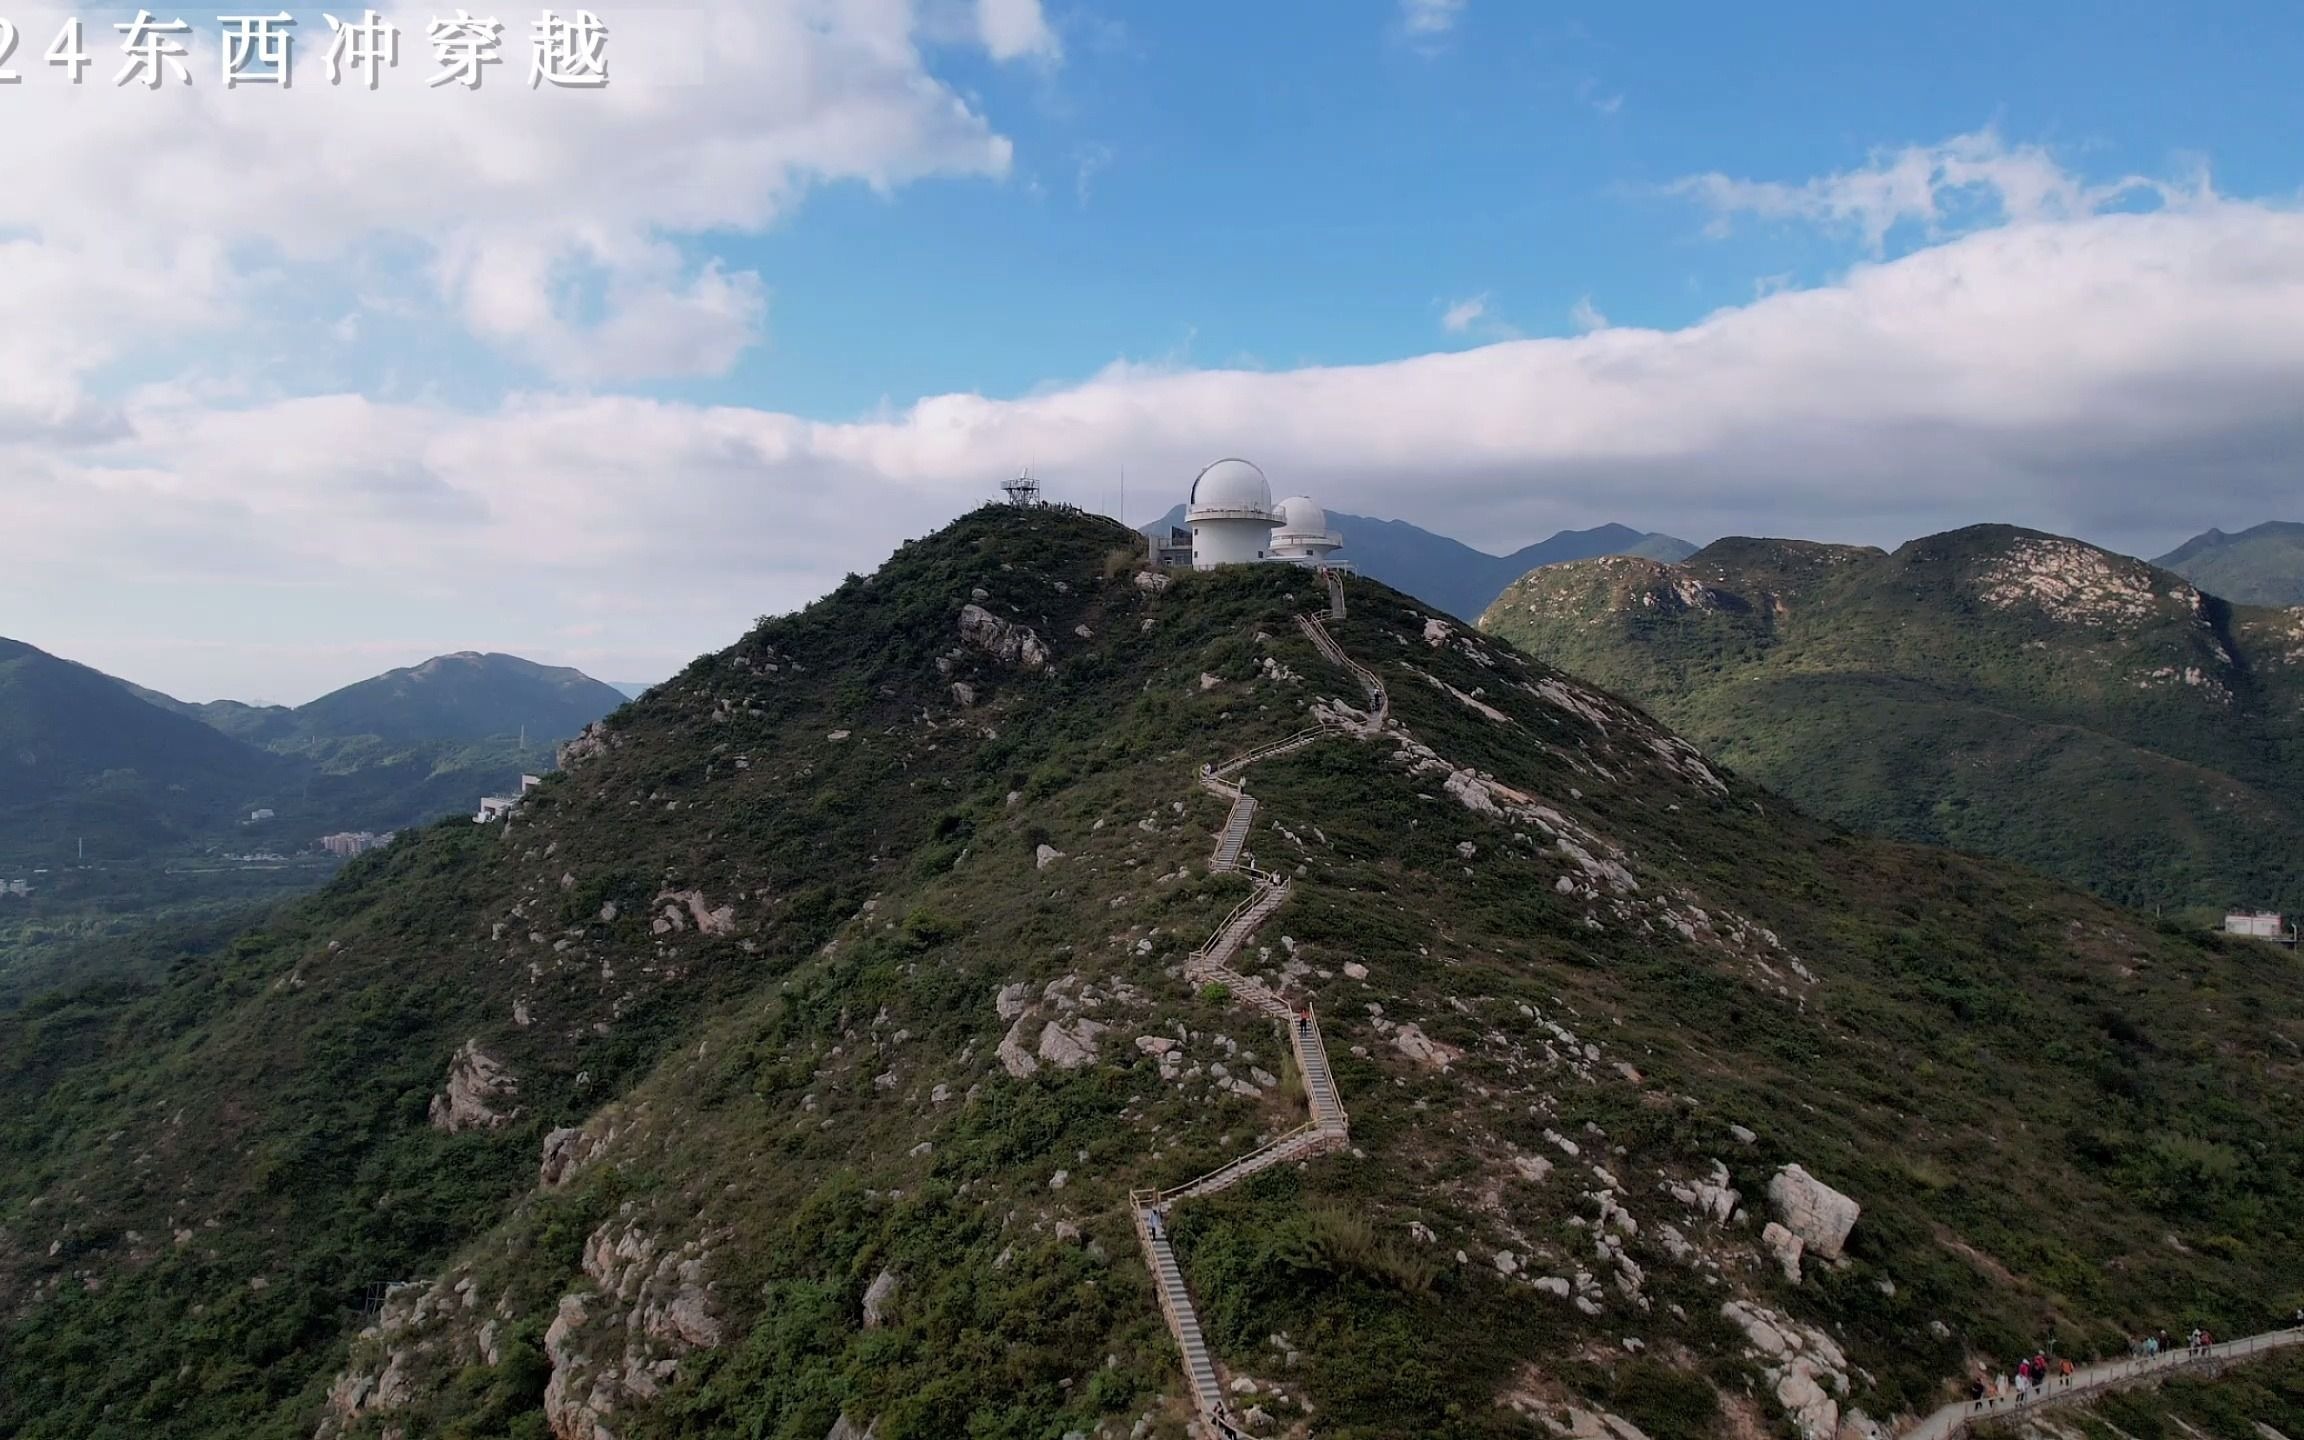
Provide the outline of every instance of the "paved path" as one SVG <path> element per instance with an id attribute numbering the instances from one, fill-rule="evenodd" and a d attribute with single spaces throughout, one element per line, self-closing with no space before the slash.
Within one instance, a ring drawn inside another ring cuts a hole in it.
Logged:
<path id="1" fill-rule="evenodd" d="M 2124 1358 L 2078 1369 L 2068 1382 L 2052 1379 L 2047 1388 L 2024 1400 L 2010 1398 L 1955 1402 L 1934 1412 L 1900 1434 L 1897 1440 L 1952 1440 L 1976 1424 L 2007 1419 L 2099 1398 L 2102 1394 L 2140 1381 L 2188 1371 L 2208 1370 L 2267 1351 L 2304 1344 L 2304 1326 L 2220 1343 L 2199 1350 L 2175 1349 L 2152 1358 Z"/>
<path id="2" fill-rule="evenodd" d="M 1292 888 L 1287 878 L 1257 870 L 1244 849 L 1256 808 L 1241 777 L 1252 764 L 1293 752 L 1334 734 L 1380 732 L 1389 709 L 1381 679 L 1352 661 L 1315 616 L 1299 616 L 1299 624 L 1322 654 L 1358 678 L 1369 698 L 1371 720 L 1364 728 L 1321 725 L 1200 770 L 1199 785 L 1231 804 L 1209 865 L 1212 872 L 1245 871 L 1255 878 L 1256 888 L 1187 960 L 1184 973 L 1194 984 L 1222 984 L 1232 998 L 1283 1025 L 1305 1086 L 1310 1117 L 1304 1124 L 1188 1183 L 1163 1191 L 1135 1191 L 1129 1196 L 1132 1217 L 1158 1292 L 1162 1312 L 1180 1350 L 1196 1413 L 1218 1440 L 1249 1440 L 1229 1402 L 1167 1232 L 1167 1212 L 1178 1202 L 1220 1192 L 1270 1167 L 1346 1148 L 1350 1129 L 1311 1005 L 1297 1006 L 1232 965 L 1232 960 L 1268 917 L 1284 904 Z M 1331 618 L 1342 619 L 1345 609 L 1341 576 L 1327 572 Z"/>

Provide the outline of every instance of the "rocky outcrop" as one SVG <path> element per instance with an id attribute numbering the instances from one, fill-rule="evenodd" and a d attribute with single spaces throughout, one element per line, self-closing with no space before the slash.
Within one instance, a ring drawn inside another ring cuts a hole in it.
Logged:
<path id="1" fill-rule="evenodd" d="M 866 1329 L 879 1328 L 885 1323 L 889 1306 L 900 1286 L 900 1280 L 892 1270 L 883 1269 L 866 1289 L 861 1302 L 862 1321 Z"/>
<path id="2" fill-rule="evenodd" d="M 564 1127 L 550 1131 L 543 1141 L 539 1167 L 539 1183 L 548 1188 L 558 1188 L 569 1181 L 590 1153 L 592 1145 L 579 1128 Z"/>
<path id="3" fill-rule="evenodd" d="M 557 766 L 564 771 L 575 769 L 581 764 L 622 745 L 622 737 L 608 730 L 605 719 L 586 726 L 576 737 L 563 743 L 557 750 Z"/>
<path id="4" fill-rule="evenodd" d="M 1097 1059 L 1097 1039 L 1108 1027 L 1083 1017 L 1066 1022 L 1052 1022 L 1043 1029 L 1038 1044 L 1038 1057 L 1061 1070 L 1069 1070 L 1091 1064 Z"/>
<path id="5" fill-rule="evenodd" d="M 428 1112 L 431 1125 L 452 1133 L 477 1128 L 495 1128 L 514 1118 L 520 1112 L 509 1103 L 518 1091 L 517 1078 L 498 1060 L 481 1049 L 476 1039 L 467 1041 L 452 1061 L 444 1092 L 434 1095 Z"/>
<path id="6" fill-rule="evenodd" d="M 617 1440 L 608 1423 L 620 1409 L 655 1398 L 676 1376 L 682 1355 L 719 1345 L 724 1329 L 706 1277 L 711 1253 L 704 1240 L 670 1248 L 626 1212 L 593 1231 L 585 1246 L 581 1268 L 592 1284 L 562 1296 L 544 1341 L 551 1372 L 544 1396 L 545 1416 L 556 1440 Z"/>
<path id="7" fill-rule="evenodd" d="M 1848 1361 L 1839 1346 L 1828 1335 L 1743 1300 L 1724 1303 L 1721 1314 L 1744 1333 L 1748 1356 L 1758 1364 L 1803 1440 L 1834 1440 L 1841 1423 L 1840 1399 L 1848 1394 Z"/>
<path id="8" fill-rule="evenodd" d="M 1802 1278 L 1801 1262 L 1804 1246 L 1803 1239 L 1778 1222 L 1769 1222 L 1762 1232 L 1762 1240 L 1779 1264 L 1788 1282 L 1798 1285 Z"/>
<path id="9" fill-rule="evenodd" d="M 701 890 L 674 891 L 666 890 L 657 896 L 654 903 L 658 912 L 652 923 L 652 931 L 659 935 L 687 929 L 691 924 L 699 933 L 709 936 L 720 936 L 732 933 L 736 927 L 734 907 L 729 905 L 712 907 Z"/>
<path id="10" fill-rule="evenodd" d="M 996 1048 L 995 1054 L 1008 1074 L 1015 1079 L 1025 1079 L 1036 1073 L 1040 1062 L 1023 1044 L 1023 1035 L 1036 1018 L 1028 1014 L 1019 1017 L 1012 1025 Z"/>
<path id="11" fill-rule="evenodd" d="M 1849 1234 L 1861 1213 L 1860 1206 L 1850 1197 L 1815 1179 L 1798 1165 L 1786 1165 L 1770 1181 L 1767 1193 L 1784 1227 L 1800 1239 L 1806 1251 L 1830 1259 L 1840 1257 Z"/>
<path id="12" fill-rule="evenodd" d="M 1003 620 L 972 602 L 964 607 L 959 618 L 959 633 L 963 642 L 1003 664 L 1029 671 L 1042 671 L 1049 663 L 1050 653 L 1042 640 L 1031 629 Z"/>
<path id="13" fill-rule="evenodd" d="M 1431 1068 L 1444 1070 L 1462 1057 L 1462 1051 L 1427 1036 L 1419 1027 L 1412 1023 L 1400 1025 L 1393 1033 L 1392 1040 L 1395 1047 L 1412 1060 Z"/>

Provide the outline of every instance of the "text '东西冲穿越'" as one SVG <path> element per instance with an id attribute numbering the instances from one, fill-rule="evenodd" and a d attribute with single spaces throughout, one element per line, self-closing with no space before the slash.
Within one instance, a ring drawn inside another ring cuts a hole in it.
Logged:
<path id="1" fill-rule="evenodd" d="M 608 84 L 607 26 L 589 9 L 566 14 L 548 8 L 530 24 L 526 54 L 528 87 L 601 88 Z M 225 88 L 294 85 L 298 19 L 283 9 L 274 13 L 215 16 L 216 76 Z M 209 35 L 181 17 L 162 19 L 141 8 L 132 19 L 111 24 L 120 37 L 114 87 L 193 85 L 197 46 Z M 505 64 L 505 24 L 459 7 L 450 17 L 434 16 L 424 28 L 433 67 L 426 86 L 480 88 L 487 69 Z M 400 68 L 401 30 L 389 17 L 368 9 L 355 19 L 323 14 L 329 40 L 321 64 L 328 83 L 378 87 L 385 72 Z M 82 85 L 99 60 L 89 50 L 89 27 L 77 16 L 66 19 L 40 58 L 73 85 Z M 13 64 L 23 37 L 14 23 L 0 15 L 0 86 L 23 85 L 26 75 Z"/>

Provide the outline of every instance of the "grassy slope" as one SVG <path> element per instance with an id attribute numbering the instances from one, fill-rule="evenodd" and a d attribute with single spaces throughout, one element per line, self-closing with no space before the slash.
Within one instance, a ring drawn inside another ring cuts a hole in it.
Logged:
<path id="1" fill-rule="evenodd" d="M 2133 904 L 2178 906 L 2289 905 L 2304 900 L 2292 858 L 2304 848 L 2298 757 L 2304 753 L 2304 623 L 2292 612 L 2252 610 L 2201 597 L 2173 577 L 2071 543 L 1999 526 L 1919 540 L 1892 555 L 1787 542 L 1723 541 L 1677 569 L 1604 561 L 1532 573 L 1488 614 L 1486 626 L 1551 661 L 1637 698 L 1724 760 L 1827 817 L 1871 832 L 2011 857 Z M 2152 587 L 2149 607 L 2120 617 L 2061 614 L 2032 595 L 2007 605 L 1986 599 L 2012 558 L 2048 543 L 2104 568 L 2089 577 Z M 2181 683 L 2187 668 L 2213 680 L 2213 687 Z"/>
<path id="2" fill-rule="evenodd" d="M 1156 598 L 1105 572 L 1118 530 L 1082 517 L 985 511 L 694 668 L 618 719 L 618 745 L 549 784 L 510 828 L 446 823 L 351 866 L 333 887 L 146 996 L 59 998 L 0 1024 L 0 1425 L 24 1436 L 308 1436 L 336 1368 L 376 1364 L 380 1341 L 351 1339 L 380 1282 L 463 1274 L 508 1334 L 493 1366 L 450 1337 L 411 1359 L 412 1399 L 354 1432 L 537 1437 L 544 1330 L 590 1236 L 608 1221 L 705 1241 L 724 1343 L 686 1356 L 662 1400 L 618 1415 L 618 1436 L 822 1436 L 840 1412 L 879 1417 L 881 1438 L 1044 1436 L 1137 1416 L 1176 1388 L 1171 1354 L 1120 1207 L 1129 1186 L 1188 1179 L 1295 1111 L 1162 1082 L 1127 1037 L 1187 1025 L 1196 1064 L 1224 1059 L 1217 1033 L 1276 1061 L 1260 1025 L 1190 994 L 1168 973 L 1240 895 L 1240 881 L 1199 875 L 1218 808 L 1183 781 L 1194 765 L 1299 727 L 1307 699 L 1350 693 L 1291 628 L 1304 578 L 1275 569 L 1190 577 Z M 1637 714 L 1566 692 L 1571 709 L 1522 687 L 1546 674 L 1491 642 L 1430 644 L 1412 602 L 1362 583 L 1338 638 L 1388 677 L 1396 716 L 1431 749 L 1529 792 L 1630 861 L 1638 894 L 1593 893 L 1555 845 L 1461 807 L 1381 745 L 1333 741 L 1256 771 L 1264 861 L 1303 866 L 1300 891 L 1261 939 L 1308 964 L 1359 1149 L 1182 1210 L 1175 1226 L 1218 1353 L 1250 1374 L 1282 1370 L 1265 1338 L 1287 1332 L 1323 1436 L 1532 1434 L 1491 1398 L 1535 1362 L 1551 1391 L 1596 1397 L 1667 1440 L 1722 1431 L 1753 1377 L 1717 1306 L 1740 1292 L 1832 1328 L 1872 1379 L 1857 1399 L 1876 1415 L 1927 1404 L 1970 1350 L 2003 1355 L 2052 1328 L 2081 1350 L 2146 1321 L 2244 1331 L 2304 1285 L 2304 1008 L 2285 955 L 2152 933 L 2133 917 L 1990 863 L 1833 835 L 1736 780 L 1716 796 Z M 1719 1158 L 1753 1198 L 1778 1163 L 1797 1160 L 1865 1203 L 1850 1264 L 1787 1286 L 1742 1226 L 1697 1227 L 1656 1191 Z M 1650 1302 L 1588 1319 L 1484 1263 L 1507 1245 L 1551 1274 L 1590 1264 L 1591 1180 L 1543 1132 L 1577 1136 L 1625 1181 Z M 991 1062 L 999 986 L 1072 975 L 1102 996 L 1103 1064 L 1013 1081 Z M 476 1036 L 519 1075 L 518 1114 L 504 1129 L 447 1136 L 423 1123 L 455 1048 Z M 1051 642 L 1054 673 L 1018 676 L 954 646 L 953 619 L 973 588 Z M 565 1191 L 535 1187 L 544 1131 L 581 1122 L 616 1139 Z M 652 933 L 653 897 L 673 888 L 736 907 L 732 934 Z M 1414 1065 L 1379 1032 L 1372 1005 L 1467 1053 L 1448 1074 Z M 906 1277 L 888 1327 L 862 1329 L 857 1298 L 884 1266 Z M 1656 1238 L 1660 1220 L 1686 1225 L 1718 1269 L 1675 1265 Z M 1806 985 L 1734 917 L 1771 928 L 1818 979 Z M 1546 1057 L 1541 1015 L 1595 1048 Z M 1513 1151 L 1561 1161 L 1545 1184 L 1515 1179 Z M 1638 1365 L 1604 1359 L 1628 1333 L 1651 1347 Z M 1489 721 L 1426 677 L 1507 712 Z"/>

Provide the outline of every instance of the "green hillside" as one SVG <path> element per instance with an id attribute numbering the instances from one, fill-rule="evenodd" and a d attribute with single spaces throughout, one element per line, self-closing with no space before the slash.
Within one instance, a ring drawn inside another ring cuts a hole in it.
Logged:
<path id="1" fill-rule="evenodd" d="M 0 867 L 66 857 L 85 839 L 98 856 L 136 853 L 222 828 L 280 785 L 290 766 L 185 717 L 145 704 L 99 672 L 0 637 Z"/>
<path id="2" fill-rule="evenodd" d="M 2230 536 L 2213 528 L 2152 562 L 2160 567 L 2178 573 L 2204 589 L 2241 604 L 2276 607 L 2304 607 L 2304 523 L 2268 522 Z"/>
<path id="3" fill-rule="evenodd" d="M 437 740 L 470 741 L 517 737 L 523 730 L 538 738 L 571 736 L 624 703 L 624 694 L 572 668 L 545 666 L 510 655 L 458 652 L 392 671 L 337 690 L 295 709 L 293 718 L 304 733 L 324 737 L 372 735 L 389 742 Z"/>
<path id="4" fill-rule="evenodd" d="M 1275 1031 L 1223 986 L 1186 984 L 1183 961 L 1251 891 L 1208 861 L 1226 806 L 1194 781 L 1201 768 L 1364 703 L 1294 619 L 1324 601 L 1310 575 L 1278 565 L 1159 579 L 1137 573 L 1127 531 L 1081 514 L 988 507 L 695 664 L 592 732 L 509 824 L 448 821 L 349 867 L 329 888 L 219 950 L 194 946 L 156 989 L 52 998 L 0 1022 L 0 1434 L 50 1437 L 374 1437 L 1181 1438 L 1183 1380 L 1125 1209 L 1131 1188 L 1180 1183 L 1303 1119 L 1302 1083 Z M 1391 724 L 1373 738 L 1337 731 L 1254 769 L 1250 849 L 1291 891 L 1236 964 L 1318 1007 L 1352 1145 L 1176 1210 L 1172 1235 L 1216 1358 L 1279 1435 L 1480 1439 L 1578 1433 L 1731 1440 L 1927 1410 L 1965 1373 L 2052 1339 L 2064 1354 L 2112 1350 L 2143 1324 L 2256 1330 L 2304 1297 L 2304 991 L 2285 952 L 2176 934 L 2010 866 L 1837 834 L 1704 761 L 1640 712 L 1359 579 L 1333 637 L 1389 689 Z M 1786 1205 L 1792 1164 L 1861 1205 L 1843 1255 L 1792 1249 Z"/>
<path id="5" fill-rule="evenodd" d="M 2139 906 L 2304 908 L 2304 613 L 2233 606 L 2164 571 L 2064 538 L 1986 525 L 1912 542 L 1893 553 L 1792 541 L 1724 539 L 1675 567 L 1622 558 L 1536 570 L 1503 596 L 1482 621 L 1486 630 L 1648 706 L 1720 760 L 1825 817 L 1864 831 L 2012 858 Z"/>
<path id="6" fill-rule="evenodd" d="M 323 882 L 336 866 L 316 849 L 320 836 L 345 830 L 392 831 L 471 809 L 482 795 L 516 789 L 520 774 L 551 769 L 557 744 L 622 702 L 622 695 L 579 674 L 502 656 L 449 656 L 350 687 L 295 710 L 225 701 L 188 704 L 16 642 L 0 640 L 0 882 L 27 880 L 29 895 L 0 894 L 0 1008 L 68 978 L 147 978 L 165 972 L 167 949 L 122 944 L 123 936 L 149 925 L 202 932 Z"/>

